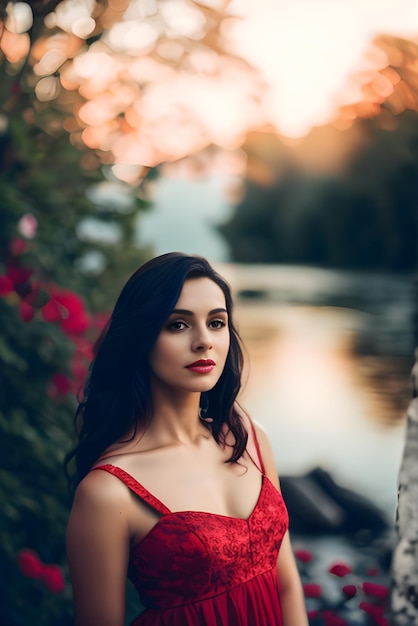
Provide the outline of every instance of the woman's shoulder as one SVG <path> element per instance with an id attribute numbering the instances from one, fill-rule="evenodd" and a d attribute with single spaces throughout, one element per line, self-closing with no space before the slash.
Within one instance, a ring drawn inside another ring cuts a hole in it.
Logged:
<path id="1" fill-rule="evenodd" d="M 121 481 L 108 472 L 97 469 L 100 465 L 105 465 L 101 463 L 95 466 L 80 482 L 76 488 L 73 506 L 80 509 L 100 510 L 104 510 L 118 503 L 121 504 L 128 502 L 129 498 L 126 488 Z"/>

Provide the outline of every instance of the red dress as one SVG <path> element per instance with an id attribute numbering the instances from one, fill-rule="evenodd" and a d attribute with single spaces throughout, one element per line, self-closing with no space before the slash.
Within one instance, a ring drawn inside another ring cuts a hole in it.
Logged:
<path id="1" fill-rule="evenodd" d="M 282 626 L 276 563 L 281 543 L 288 526 L 288 516 L 281 494 L 266 476 L 262 475 L 262 486 L 256 506 L 248 519 L 244 519 L 197 511 L 172 512 L 129 474 L 116 466 L 105 464 L 95 468 L 109 472 L 121 480 L 146 503 L 161 514 L 157 523 L 141 541 L 132 546 L 130 553 L 129 576 L 136 587 L 145 610 L 133 621 L 132 626 Z"/>

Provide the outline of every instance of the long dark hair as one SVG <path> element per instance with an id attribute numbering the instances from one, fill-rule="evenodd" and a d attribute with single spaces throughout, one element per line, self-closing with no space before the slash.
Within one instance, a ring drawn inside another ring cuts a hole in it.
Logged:
<path id="1" fill-rule="evenodd" d="M 243 454 L 247 441 L 247 434 L 240 416 L 235 407 L 236 398 L 241 386 L 243 355 L 238 334 L 232 320 L 233 302 L 229 285 L 212 267 L 206 259 L 199 256 L 174 252 L 159 256 L 147 262 L 134 272 L 122 289 L 111 316 L 95 345 L 94 356 L 81 400 L 75 413 L 75 422 L 78 435 L 78 445 L 66 457 L 66 467 L 75 459 L 72 483 L 74 489 L 106 448 L 132 431 L 136 434 L 137 426 L 144 428 L 149 424 L 151 395 L 150 386 L 149 354 L 165 322 L 174 308 L 186 279 L 206 277 L 214 281 L 224 292 L 229 321 L 230 345 L 224 369 L 214 388 L 201 394 L 201 410 L 213 419 L 211 423 L 212 434 L 218 443 L 225 444 L 223 425 L 227 426 L 234 436 L 235 442 L 228 462 L 236 462 Z"/>

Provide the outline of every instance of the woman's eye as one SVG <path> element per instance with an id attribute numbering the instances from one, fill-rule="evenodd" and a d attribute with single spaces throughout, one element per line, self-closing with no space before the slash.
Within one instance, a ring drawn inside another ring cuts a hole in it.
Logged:
<path id="1" fill-rule="evenodd" d="M 174 331 L 178 331 L 183 330 L 186 326 L 186 324 L 184 322 L 180 321 L 172 321 L 168 326 L 168 330 Z"/>
<path id="2" fill-rule="evenodd" d="M 218 319 L 217 320 L 213 320 L 210 322 L 210 326 L 215 329 L 219 329 L 225 327 L 226 323 L 222 320 Z"/>

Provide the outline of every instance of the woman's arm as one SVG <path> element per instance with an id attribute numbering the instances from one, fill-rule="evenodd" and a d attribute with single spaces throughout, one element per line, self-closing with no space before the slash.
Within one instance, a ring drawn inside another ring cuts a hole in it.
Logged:
<path id="1" fill-rule="evenodd" d="M 282 610 L 283 626 L 308 626 L 308 620 L 305 605 L 303 590 L 295 559 L 293 553 L 288 532 L 286 532 L 281 546 L 277 563 L 278 576 L 280 587 L 280 597 Z M 274 485 L 280 490 L 279 480 L 277 474 L 274 457 L 269 441 L 263 429 L 257 424 L 255 424 L 256 432 L 265 469 L 265 473 Z"/>
<path id="2" fill-rule="evenodd" d="M 84 478 L 77 489 L 68 524 L 66 539 L 68 560 L 72 579 L 74 602 L 75 622 L 76 626 L 123 626 L 125 611 L 125 591 L 129 554 L 129 527 L 128 523 L 129 491 L 112 476 L 101 471 L 93 471 Z"/>

